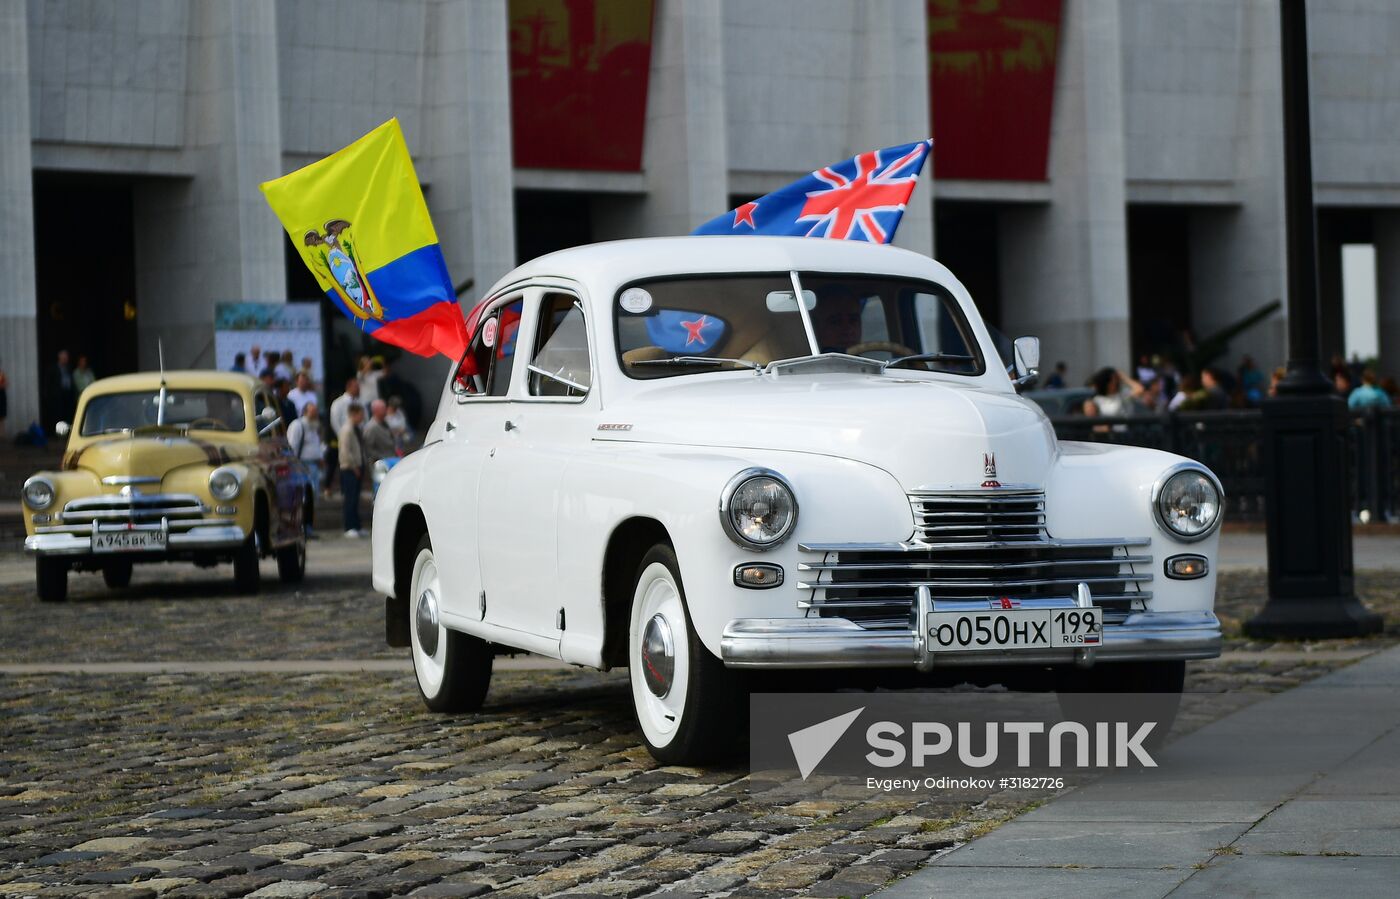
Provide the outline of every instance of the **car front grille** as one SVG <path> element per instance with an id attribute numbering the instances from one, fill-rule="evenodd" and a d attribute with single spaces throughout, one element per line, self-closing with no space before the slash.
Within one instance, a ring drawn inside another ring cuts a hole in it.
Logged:
<path id="1" fill-rule="evenodd" d="M 96 521 L 100 524 L 125 523 L 158 523 L 163 519 L 174 521 L 202 518 L 208 510 L 198 497 L 190 494 L 144 494 L 134 493 L 128 496 L 113 494 L 75 499 L 66 504 L 62 513 L 64 523 L 78 524 Z"/>
<path id="2" fill-rule="evenodd" d="M 1152 556 L 1141 549 L 1151 544 L 1149 537 L 1057 540 L 1046 532 L 1043 492 L 1011 490 L 912 495 L 909 500 L 915 513 L 915 532 L 910 542 L 886 544 L 804 544 L 798 568 L 799 607 L 823 616 L 845 618 L 868 628 L 908 628 L 917 588 L 928 587 L 935 602 L 943 599 L 1059 598 L 1072 596 L 1078 583 L 1086 583 L 1106 622 L 1120 621 L 1132 611 L 1143 610 L 1152 595 L 1145 587 L 1152 579 Z"/>
<path id="3" fill-rule="evenodd" d="M 1043 492 L 1015 490 L 987 490 L 977 493 L 919 493 L 908 496 L 915 521 L 914 539 L 926 543 L 1007 541 L 1034 541 L 1041 538 L 1045 521 Z"/>

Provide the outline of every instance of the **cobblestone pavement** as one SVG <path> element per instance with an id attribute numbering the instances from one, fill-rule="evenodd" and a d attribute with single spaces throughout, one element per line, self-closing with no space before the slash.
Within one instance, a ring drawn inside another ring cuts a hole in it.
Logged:
<path id="1" fill-rule="evenodd" d="M 237 593 L 230 564 L 202 570 L 188 564 L 136 565 L 130 587 L 109 590 L 98 573 L 69 574 L 69 601 L 59 605 L 41 604 L 33 596 L 33 561 L 17 554 L 0 555 L 0 663 L 198 660 L 203 658 L 254 659 L 405 658 L 404 653 L 384 645 L 383 599 L 369 588 L 368 540 L 347 540 L 336 536 L 310 543 L 306 581 L 293 587 L 278 582 L 275 563 L 265 560 L 262 566 L 262 591 L 256 596 Z"/>
<path id="2" fill-rule="evenodd" d="M 388 672 L 324 673 L 10 674 L 0 678 L 0 895 L 140 894 L 182 896 L 560 895 L 861 896 L 1023 810 L 1042 797 L 1012 792 L 973 799 L 832 791 L 807 801 L 774 803 L 749 792 L 741 766 L 695 769 L 658 766 L 638 744 L 624 674 L 561 669 L 499 672 L 483 713 L 444 717 L 424 711 L 409 674 Z M 74 602 L 40 607 L 27 583 L 2 577 L 14 560 L 0 558 L 0 665 L 17 662 L 384 657 L 380 600 L 366 589 L 362 544 L 326 540 L 315 547 L 309 580 L 296 592 L 273 587 L 260 597 L 235 596 L 226 570 L 140 569 L 133 587 L 107 599 L 99 578 L 75 579 Z M 1235 640 L 1223 660 L 1193 666 L 1189 689 L 1227 693 L 1238 706 L 1301 682 L 1395 639 L 1391 635 L 1360 643 L 1264 646 Z M 1241 617 L 1260 587 L 1246 575 L 1222 578 L 1222 609 Z M 1372 606 L 1394 610 L 1400 578 L 1361 580 Z M 1206 712 L 1187 697 L 1181 718 L 1188 729 L 1203 723 Z"/>

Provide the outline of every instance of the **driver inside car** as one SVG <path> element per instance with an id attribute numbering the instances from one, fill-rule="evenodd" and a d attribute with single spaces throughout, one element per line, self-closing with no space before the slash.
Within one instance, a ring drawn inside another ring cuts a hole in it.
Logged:
<path id="1" fill-rule="evenodd" d="M 812 312 L 813 327 L 821 353 L 846 353 L 849 347 L 862 343 L 862 325 L 861 314 L 863 303 L 847 285 L 833 284 L 821 289 L 818 304 Z"/>

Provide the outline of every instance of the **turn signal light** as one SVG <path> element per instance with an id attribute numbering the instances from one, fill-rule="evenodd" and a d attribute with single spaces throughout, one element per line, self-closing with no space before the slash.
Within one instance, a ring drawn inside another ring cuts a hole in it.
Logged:
<path id="1" fill-rule="evenodd" d="M 1170 557 L 1165 564 L 1165 573 L 1169 578 L 1178 579 L 1195 579 L 1203 577 L 1208 573 L 1208 561 L 1205 557 L 1200 555 L 1189 554 Z"/>
<path id="2" fill-rule="evenodd" d="M 756 589 L 766 589 L 781 585 L 784 580 L 784 571 L 781 566 L 764 563 L 752 563 L 738 566 L 734 569 L 734 581 L 737 586 Z"/>

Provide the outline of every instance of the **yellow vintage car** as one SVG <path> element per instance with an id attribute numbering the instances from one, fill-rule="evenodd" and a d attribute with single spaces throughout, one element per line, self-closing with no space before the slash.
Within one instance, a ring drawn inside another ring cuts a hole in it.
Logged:
<path id="1" fill-rule="evenodd" d="M 60 471 L 39 472 L 22 486 L 27 551 L 35 556 L 38 595 L 43 602 L 66 599 L 68 571 L 101 571 L 109 588 L 127 586 L 135 563 L 180 561 L 205 567 L 232 561 L 237 588 L 250 593 L 259 588 L 259 559 L 275 554 L 281 580 L 294 583 L 303 577 L 312 488 L 304 468 L 289 449 L 276 396 L 252 377 L 232 372 L 173 371 L 123 375 L 95 381 L 81 396 Z"/>

